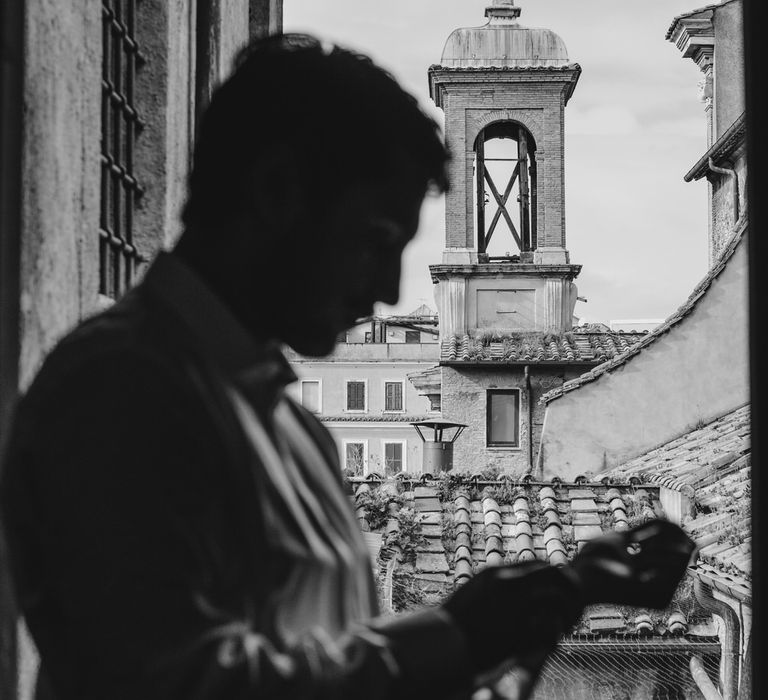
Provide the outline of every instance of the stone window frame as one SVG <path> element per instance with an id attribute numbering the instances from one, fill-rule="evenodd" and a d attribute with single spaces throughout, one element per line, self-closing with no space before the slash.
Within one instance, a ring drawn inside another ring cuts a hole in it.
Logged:
<path id="1" fill-rule="evenodd" d="M 401 439 L 383 438 L 381 441 L 381 454 L 382 456 L 381 467 L 383 475 L 387 476 L 387 462 L 386 449 L 387 445 L 399 445 L 401 448 L 401 467 L 400 471 L 395 473 L 403 473 L 407 471 L 407 449 L 408 441 L 405 439 Z"/>
<path id="2" fill-rule="evenodd" d="M 518 450 L 522 449 L 522 390 L 519 388 L 492 388 L 486 390 L 486 411 L 485 415 L 486 431 L 486 447 L 491 449 L 514 450 Z M 516 442 L 491 441 L 491 411 L 492 395 L 516 395 L 517 399 L 517 438 Z"/>
<path id="3" fill-rule="evenodd" d="M 389 414 L 393 413 L 398 414 L 402 414 L 406 412 L 406 393 L 405 380 L 394 378 L 386 378 L 382 380 L 383 412 Z M 401 393 L 400 398 L 401 408 L 387 408 L 387 384 L 399 384 L 401 387 Z"/>
<path id="4" fill-rule="evenodd" d="M 299 385 L 299 401 L 304 408 L 315 414 L 321 414 L 323 409 L 323 382 L 321 377 L 307 377 L 300 379 Z M 303 391 L 304 385 L 309 383 L 314 383 L 318 385 L 318 406 L 317 411 L 312 411 L 309 407 L 305 405 Z"/>
<path id="5" fill-rule="evenodd" d="M 362 475 L 364 476 L 368 474 L 369 470 L 369 458 L 368 439 L 364 438 L 358 438 L 354 439 L 351 438 L 342 440 L 342 449 L 341 462 L 344 469 L 349 469 L 347 449 L 348 445 L 363 445 L 363 456 Z"/>
<path id="6" fill-rule="evenodd" d="M 359 414 L 368 413 L 369 396 L 368 387 L 368 378 L 350 378 L 345 380 L 344 385 L 345 389 L 344 394 L 344 413 L 357 413 Z M 363 392 L 363 403 L 364 407 L 361 409 L 349 409 L 349 383 L 361 383 L 364 385 Z"/>

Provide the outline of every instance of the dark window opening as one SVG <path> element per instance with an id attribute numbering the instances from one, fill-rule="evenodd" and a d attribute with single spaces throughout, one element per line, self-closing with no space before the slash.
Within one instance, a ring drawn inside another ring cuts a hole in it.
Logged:
<path id="1" fill-rule="evenodd" d="M 405 343 L 421 343 L 421 335 L 420 331 L 414 330 L 405 330 Z"/>
<path id="2" fill-rule="evenodd" d="M 487 437 L 487 446 L 494 446 L 519 447 L 520 390 L 488 390 L 487 395 L 487 411 L 486 415 Z"/>

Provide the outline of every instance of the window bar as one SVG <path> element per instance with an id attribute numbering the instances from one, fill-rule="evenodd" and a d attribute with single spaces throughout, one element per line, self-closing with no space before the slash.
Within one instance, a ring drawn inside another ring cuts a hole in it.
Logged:
<path id="1" fill-rule="evenodd" d="M 131 286 L 140 257 L 134 245 L 134 210 L 141 191 L 134 172 L 135 139 L 142 126 L 135 105 L 135 76 L 142 59 L 135 36 L 135 18 L 136 0 L 102 0 L 103 38 L 101 165 L 101 205 L 99 239 L 99 292 L 116 299 Z"/>

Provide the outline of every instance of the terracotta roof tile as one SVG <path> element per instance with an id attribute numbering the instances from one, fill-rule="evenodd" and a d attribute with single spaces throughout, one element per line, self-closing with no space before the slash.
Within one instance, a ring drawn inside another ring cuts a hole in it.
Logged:
<path id="1" fill-rule="evenodd" d="M 570 333 L 558 334 L 529 332 L 489 334 L 479 333 L 473 336 L 467 334 L 453 335 L 443 339 L 441 346 L 441 360 L 442 364 L 455 362 L 468 363 L 498 362 L 513 363 L 558 363 L 597 364 L 628 350 L 641 340 L 647 333 L 599 331 L 585 331 L 575 328 Z"/>
<path id="2" fill-rule="evenodd" d="M 413 507 L 419 500 L 434 509 L 422 511 L 424 543 L 417 548 L 416 561 L 410 565 L 423 585 L 448 591 L 465 583 L 480 569 L 505 563 L 539 559 L 555 565 L 563 565 L 574 556 L 577 547 L 597 535 L 649 517 L 659 505 L 657 485 L 645 485 L 640 488 L 624 483 L 609 485 L 601 483 L 544 483 L 531 481 L 517 485 L 508 480 L 458 483 L 451 498 L 441 501 L 439 489 L 427 482 L 401 494 L 405 507 Z M 600 636 L 619 634 L 624 638 L 640 635 L 686 635 L 688 622 L 670 610 L 662 622 L 628 619 L 616 606 L 602 606 L 599 610 L 589 609 L 574 634 Z M 385 533 L 391 533 L 397 526 L 396 512 L 401 506 L 393 501 L 389 519 L 384 527 Z M 356 495 L 377 488 L 387 488 L 386 484 L 363 481 L 357 484 Z M 402 553 L 395 549 L 396 560 L 402 561 Z M 584 508 L 576 511 L 574 505 Z"/>
<path id="3" fill-rule="evenodd" d="M 751 459 L 749 434 L 750 420 L 749 406 L 744 406 L 685 434 L 641 456 L 626 463 L 610 473 L 610 477 L 625 480 L 634 477 L 679 491 L 693 500 L 694 511 L 682 524 L 699 545 L 701 562 L 714 567 L 725 573 L 733 573 L 749 578 L 750 569 L 750 471 Z"/>

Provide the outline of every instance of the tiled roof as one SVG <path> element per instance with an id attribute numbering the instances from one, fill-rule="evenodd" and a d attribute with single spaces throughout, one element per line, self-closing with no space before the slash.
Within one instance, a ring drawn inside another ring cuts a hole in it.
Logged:
<path id="1" fill-rule="evenodd" d="M 441 346 L 441 363 L 461 362 L 466 363 L 539 363 L 576 364 L 599 363 L 619 356 L 628 351 L 645 337 L 648 333 L 591 331 L 577 329 L 563 334 L 526 332 L 497 334 L 492 336 L 476 335 L 454 335 L 444 339 Z"/>
<path id="2" fill-rule="evenodd" d="M 398 514 L 400 507 L 413 508 L 421 517 L 422 543 L 417 547 L 414 562 L 403 562 L 398 566 L 409 570 L 433 602 L 438 602 L 484 567 L 539 559 L 555 565 L 564 565 L 589 540 L 606 532 L 625 530 L 634 524 L 662 515 L 657 486 L 599 483 L 562 483 L 558 478 L 549 483 L 526 481 L 520 484 L 508 480 L 480 481 L 475 478 L 464 481 L 450 479 L 410 483 L 400 480 L 402 492 L 398 498 L 392 481 L 382 484 L 372 480 L 357 485 L 356 495 L 352 497 L 364 530 L 371 530 L 364 503 L 370 502 L 370 490 L 380 488 L 392 496 L 386 516 L 385 541 L 397 550 Z M 624 638 L 707 636 L 713 633 L 708 615 L 699 608 L 693 595 L 680 597 L 673 607 L 662 613 L 612 606 L 594 606 L 588 609 L 573 632 L 573 638 L 613 636 Z"/>
<path id="3" fill-rule="evenodd" d="M 729 413 L 710 423 L 687 433 L 609 472 L 611 477 L 624 480 L 633 477 L 682 492 L 693 500 L 694 512 L 683 522 L 683 526 L 698 543 L 700 559 L 703 565 L 707 565 L 710 577 L 716 573 L 734 576 L 734 586 L 747 586 L 751 570 L 750 501 L 750 408 L 746 406 Z"/>
<path id="4" fill-rule="evenodd" d="M 648 333 L 626 351 L 608 360 L 589 371 L 572 380 L 564 382 L 561 386 L 548 392 L 541 397 L 540 402 L 547 403 L 558 398 L 563 395 L 578 388 L 623 365 L 670 330 L 692 312 L 698 302 L 721 273 L 746 234 L 747 224 L 746 219 L 737 232 L 723 250 L 719 259 L 710 269 L 707 275 L 700 281 L 684 304 L 679 308 L 661 324 Z"/>
<path id="5" fill-rule="evenodd" d="M 323 422 L 381 422 L 404 423 L 418 422 L 435 418 L 435 414 L 423 415 L 421 414 L 417 415 L 405 413 L 381 413 L 377 414 L 369 413 L 346 413 L 348 414 L 328 415 L 319 415 L 318 418 Z"/>

